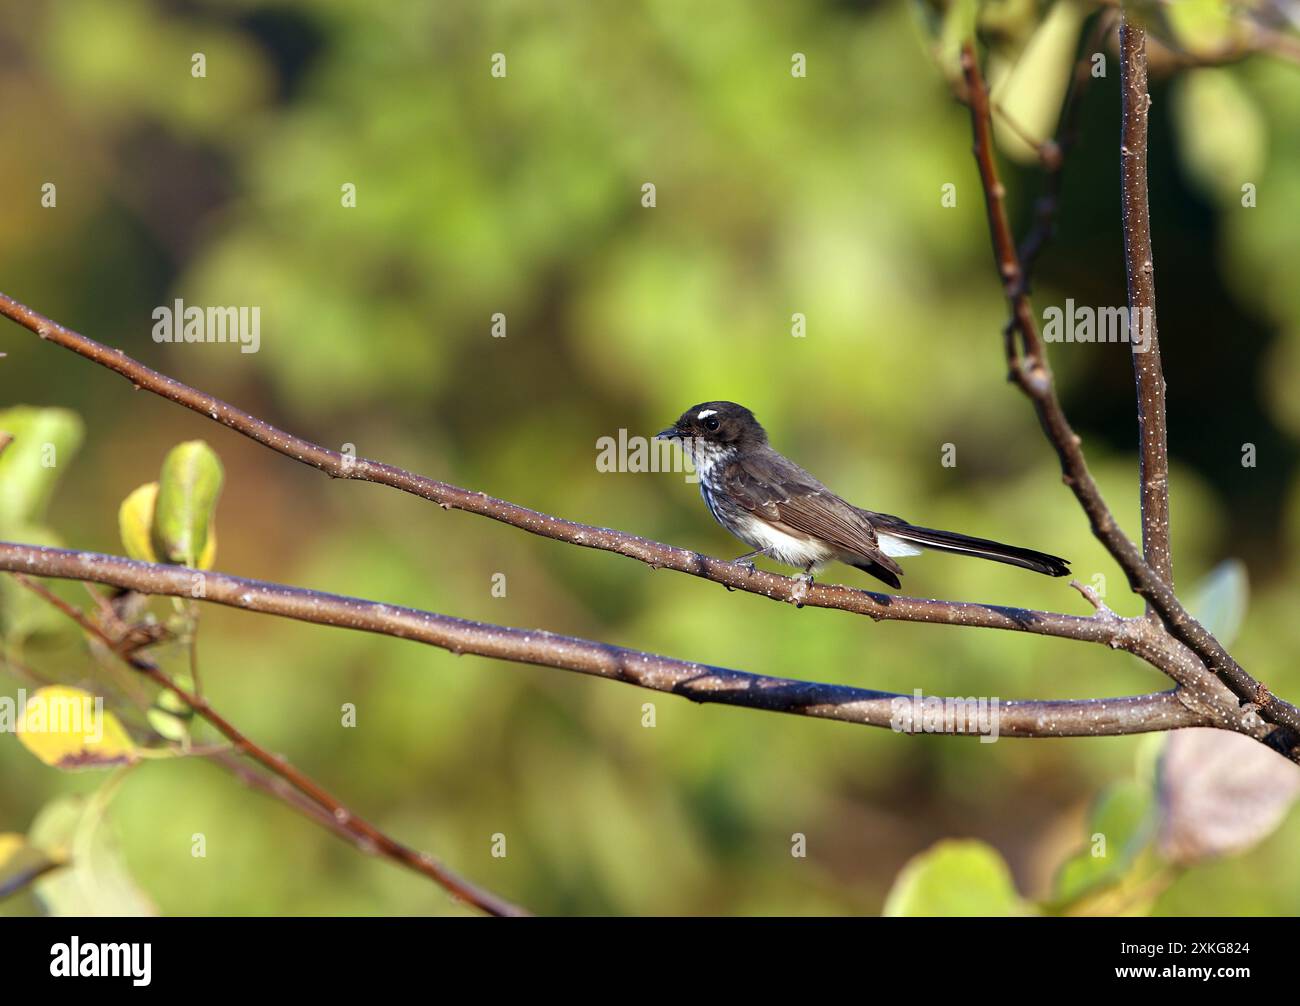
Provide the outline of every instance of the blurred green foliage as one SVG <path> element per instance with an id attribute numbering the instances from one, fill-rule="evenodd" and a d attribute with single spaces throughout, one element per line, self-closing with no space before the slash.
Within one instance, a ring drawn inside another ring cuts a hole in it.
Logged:
<path id="1" fill-rule="evenodd" d="M 941 4 L 721 2 L 390 4 L 56 0 L 0 11 L 0 110 L 23 150 L 0 161 L 0 288 L 67 324 L 308 438 L 562 515 L 728 556 L 739 552 L 679 474 L 598 473 L 595 442 L 620 430 L 648 436 L 693 402 L 726 397 L 751 406 L 783 450 L 862 505 L 1062 554 L 1124 615 L 1141 609 L 1088 531 L 1024 400 L 1005 385 L 999 338 L 1006 314 L 992 262 L 965 110 L 950 97 L 943 41 L 978 14 L 1003 101 L 1039 126 L 1081 11 L 1037 3 Z M 380 826 L 534 911 L 561 913 L 876 913 L 939 904 L 954 855 L 985 886 L 946 893 L 977 912 L 1050 905 L 1106 872 L 1076 865 L 1100 815 L 1117 857 L 1139 820 L 1102 793 L 1153 791 L 1151 739 L 1006 741 L 988 746 L 691 704 L 619 685 L 208 607 L 198 637 L 208 697 L 244 731 L 295 762 Z M 435 507 L 373 486 L 328 480 L 8 326 L 0 332 L 0 406 L 50 406 L 59 463 L 40 477 L 14 444 L 0 462 L 2 536 L 121 553 L 117 508 L 178 442 L 206 438 L 225 465 L 217 569 L 519 626 L 536 626 L 748 670 L 927 694 L 1078 698 L 1154 690 L 1168 683 L 1134 658 L 1082 644 L 798 610 Z M 1151 174 L 1161 333 L 1170 392 L 1175 572 L 1184 587 L 1230 556 L 1247 564 L 1252 587 L 1235 653 L 1282 695 L 1298 697 L 1300 482 L 1300 294 L 1290 275 L 1300 214 L 1300 74 L 1282 59 L 1260 58 L 1153 79 Z M 163 913 L 413 914 L 458 911 L 427 883 L 353 849 L 197 758 L 133 768 L 117 786 L 105 827 L 139 889 Z M 1034 303 L 1125 303 L 1118 189 L 1118 67 L 1088 90 L 1056 235 L 1041 264 Z M 1060 345 L 1051 360 L 1101 486 L 1130 533 L 1138 531 L 1131 364 L 1124 345 Z M 1143 910 L 1202 914 L 1300 911 L 1299 813 L 1253 850 L 1170 875 Z M 5 693 L 30 686 L 18 667 L 83 685 L 100 673 L 76 634 L 4 581 Z M 907 563 L 910 593 L 1085 611 L 1066 584 L 999 566 L 929 555 Z M 0 832 L 24 834 L 50 801 L 88 795 L 103 777 L 62 775 L 0 737 Z M 261 306 L 261 350 L 152 342 L 151 311 L 172 302 Z M 1214 47 L 1214 4 L 1197 21 L 1152 25 L 1175 45 Z M 1041 180 L 1031 164 L 1006 173 L 1022 231 Z M 159 652 L 177 673 L 187 664 L 178 644 Z M 342 704 L 356 703 L 357 727 L 340 727 Z M 806 54 L 807 77 L 790 75 L 793 53 Z M 507 835 L 508 856 L 491 856 L 493 834 Z M 37 911 L 25 894 L 0 911 Z M 1010 73 L 1028 51 L 1039 70 Z"/>

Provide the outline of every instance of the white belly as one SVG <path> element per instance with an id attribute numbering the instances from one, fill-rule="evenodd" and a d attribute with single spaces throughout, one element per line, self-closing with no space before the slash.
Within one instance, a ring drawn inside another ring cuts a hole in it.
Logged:
<path id="1" fill-rule="evenodd" d="M 836 558 L 845 559 L 833 550 L 820 542 L 787 534 L 762 521 L 751 518 L 740 530 L 739 537 L 754 548 L 763 550 L 767 556 L 784 564 L 798 568 L 814 567 L 814 572 Z M 879 548 L 886 556 L 897 557 L 922 555 L 923 550 L 920 546 L 888 534 L 878 533 Z"/>
<path id="2" fill-rule="evenodd" d="M 737 527 L 737 537 L 752 548 L 761 548 L 768 557 L 800 569 L 811 567 L 818 569 L 833 559 L 842 559 L 834 550 L 810 538 L 799 538 L 776 529 L 771 524 L 751 517 Z M 891 534 L 878 533 L 880 549 L 886 555 L 893 557 L 922 554 L 923 548 Z"/>
<path id="3" fill-rule="evenodd" d="M 775 560 L 795 568 L 819 567 L 836 557 L 831 549 L 820 543 L 807 538 L 796 537 L 785 533 L 760 520 L 750 518 L 738 528 L 738 536 L 753 548 L 763 550 L 766 555 Z"/>

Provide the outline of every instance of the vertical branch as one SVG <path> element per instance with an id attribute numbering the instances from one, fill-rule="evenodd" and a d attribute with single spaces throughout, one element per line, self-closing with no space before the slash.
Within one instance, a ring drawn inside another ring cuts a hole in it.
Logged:
<path id="1" fill-rule="evenodd" d="M 1168 584 L 1173 586 L 1170 541 L 1165 386 L 1157 334 L 1153 254 L 1148 199 L 1147 159 L 1150 98 L 1148 94 L 1146 28 L 1132 22 L 1125 13 L 1120 26 L 1120 49 L 1122 120 L 1121 153 L 1122 207 L 1131 345 L 1135 375 L 1140 448 L 1140 484 L 1143 553 L 1152 570 Z"/>

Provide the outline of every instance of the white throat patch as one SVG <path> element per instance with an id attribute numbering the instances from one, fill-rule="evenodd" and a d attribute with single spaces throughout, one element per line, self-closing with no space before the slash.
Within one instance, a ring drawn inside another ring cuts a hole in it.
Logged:
<path id="1" fill-rule="evenodd" d="M 718 446 L 698 438 L 688 438 L 682 442 L 683 448 L 689 457 L 696 472 L 703 478 L 711 478 L 714 469 L 719 463 L 729 459 L 733 452 L 731 449 Z"/>

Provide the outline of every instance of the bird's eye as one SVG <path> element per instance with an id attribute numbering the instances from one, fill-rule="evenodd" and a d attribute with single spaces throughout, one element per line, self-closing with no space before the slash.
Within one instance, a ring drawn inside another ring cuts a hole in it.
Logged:
<path id="1" fill-rule="evenodd" d="M 719 420 L 715 417 L 708 417 L 703 422 L 705 429 L 711 432 L 719 430 L 720 425 Z"/>

